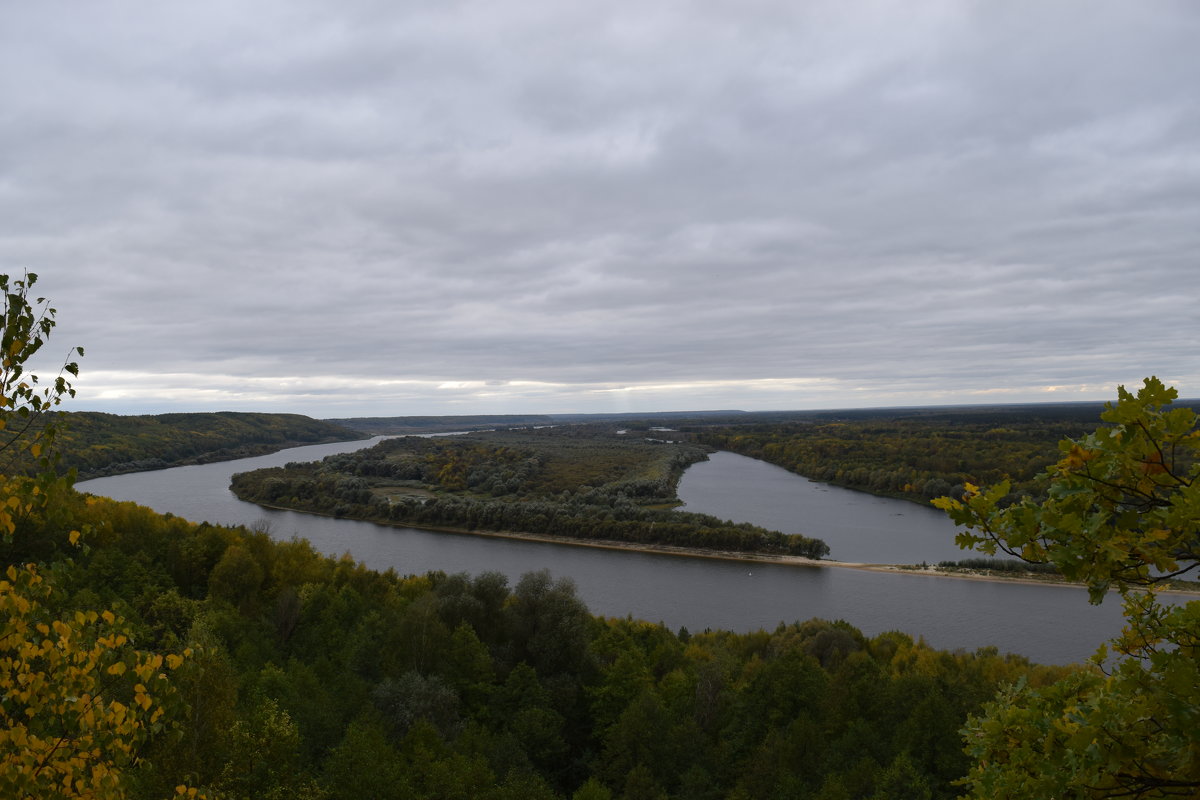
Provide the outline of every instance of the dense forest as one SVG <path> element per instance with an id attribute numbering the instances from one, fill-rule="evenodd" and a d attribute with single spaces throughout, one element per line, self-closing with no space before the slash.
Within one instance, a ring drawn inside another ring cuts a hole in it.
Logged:
<path id="1" fill-rule="evenodd" d="M 130 798 L 163 798 L 182 783 L 217 798 L 267 798 L 492 798 L 508 800 L 634 798 L 813 798 L 950 798 L 968 765 L 958 733 L 965 719 L 1003 685 L 1019 679 L 1040 687 L 1072 670 L 1042 667 L 987 649 L 974 653 L 939 652 L 896 632 L 869 638 L 844 623 L 809 619 L 753 633 L 671 631 L 649 622 L 594 617 L 579 601 L 569 580 L 532 572 L 512 586 L 500 574 L 404 576 L 367 570 L 350 560 L 322 557 L 303 541 L 274 541 L 266 532 L 196 524 L 127 503 L 79 495 L 61 482 L 47 490 L 47 502 L 22 515 L 1 552 L 4 564 L 49 563 L 55 591 L 42 601 L 35 624 L 74 619 L 84 609 L 112 609 L 135 648 L 153 654 L 186 653 L 165 687 L 146 690 L 171 713 L 124 763 Z M 107 668 L 106 698 L 130 705 L 139 696 L 136 681 Z M 109 652 L 102 664 L 130 661 L 129 646 Z M 84 531 L 80 546 L 70 545 L 69 530 Z"/>
<path id="2" fill-rule="evenodd" d="M 58 467 L 60 471 L 75 469 L 81 479 L 190 464 L 237 459 L 272 452 L 289 446 L 365 438 L 361 432 L 296 414 L 255 413 L 247 412 L 179 413 L 155 415 L 125 416 L 94 412 L 56 412 L 51 418 L 57 429 Z"/>
<path id="3" fill-rule="evenodd" d="M 233 476 L 232 489 L 239 498 L 261 504 L 394 524 L 456 528 L 474 531 L 504 531 L 641 545 L 663 545 L 710 550 L 795 555 L 818 559 L 828 553 L 828 546 L 818 539 L 669 509 L 678 502 L 674 491 L 684 468 L 706 457 L 707 448 L 693 443 L 623 434 L 604 426 L 575 425 L 559 428 L 482 432 L 459 436 L 432 438 L 406 437 L 386 440 L 369 449 L 327 457 L 321 462 L 258 470 Z"/>

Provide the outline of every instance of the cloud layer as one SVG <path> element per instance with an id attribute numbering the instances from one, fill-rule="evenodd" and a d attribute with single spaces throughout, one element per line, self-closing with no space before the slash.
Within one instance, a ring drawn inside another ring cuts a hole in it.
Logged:
<path id="1" fill-rule="evenodd" d="M 739 3 L 356 3 L 24 4 L 8 9 L 0 39 L 0 272 L 34 271 L 61 314 L 55 342 L 88 348 L 75 407 L 132 412 L 247 407 L 328 416 L 371 414 L 824 407 L 1105 397 L 1150 373 L 1200 395 L 1195 299 L 1200 292 L 1200 106 L 1193 76 L 1200 73 L 1200 13 L 1192 3 L 755 2 Z"/>

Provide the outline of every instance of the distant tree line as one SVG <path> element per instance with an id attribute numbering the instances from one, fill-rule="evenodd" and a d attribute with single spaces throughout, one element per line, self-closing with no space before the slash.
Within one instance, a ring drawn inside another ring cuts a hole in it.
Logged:
<path id="1" fill-rule="evenodd" d="M 949 570 L 973 570 L 1014 574 L 1031 573 L 1062 577 L 1060 570 L 1054 564 L 1040 563 L 1033 563 L 1011 559 L 977 557 L 957 560 L 941 561 L 937 565 L 940 569 Z"/>
<path id="2" fill-rule="evenodd" d="M 545 415 L 451 415 L 443 416 L 360 417 L 328 419 L 326 422 L 372 435 L 398 435 L 470 431 L 491 429 L 549 425 L 554 423 L 553 417 Z"/>
<path id="3" fill-rule="evenodd" d="M 976 414 L 949 417 L 931 416 L 891 418 L 885 416 L 813 422 L 692 429 L 692 435 L 700 443 L 767 461 L 809 478 L 851 488 L 924 503 L 944 495 L 961 496 L 966 483 L 996 483 L 1008 479 L 1011 486 L 1010 502 L 1022 497 L 1040 497 L 1045 490 L 1040 474 L 1046 464 L 1056 460 L 1059 440 L 1083 434 L 1094 422 L 1065 418 L 1006 414 L 999 418 Z"/>
<path id="4" fill-rule="evenodd" d="M 74 468 L 82 479 L 189 464 L 228 460 L 264 454 L 290 446 L 365 438 L 361 432 L 300 415 L 240 412 L 186 413 L 133 416 L 116 415 L 97 412 L 56 412 L 51 419 L 57 427 L 58 470 L 63 473 Z"/>

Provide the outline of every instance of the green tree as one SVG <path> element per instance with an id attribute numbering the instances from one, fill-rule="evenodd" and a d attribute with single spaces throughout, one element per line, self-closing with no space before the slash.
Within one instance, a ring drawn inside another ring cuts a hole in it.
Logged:
<path id="1" fill-rule="evenodd" d="M 341 743 L 333 749 L 323 765 L 323 783 L 331 800 L 404 800 L 415 796 L 408 784 L 399 754 L 389 742 L 384 724 L 372 715 L 364 714 L 350 724 Z"/>
<path id="2" fill-rule="evenodd" d="M 227 734 L 227 749 L 231 756 L 218 780 L 218 791 L 232 800 L 281 800 L 293 798 L 316 796 L 317 790 L 302 774 L 303 765 L 300 759 L 300 734 L 294 722 L 275 700 L 268 698 L 259 703 L 248 716 L 235 720 Z"/>
<path id="3" fill-rule="evenodd" d="M 577 596 L 574 581 L 569 578 L 552 579 L 548 569 L 523 574 L 515 589 L 507 608 L 509 628 L 519 659 L 527 661 L 542 675 L 558 673 L 575 673 L 583 668 L 587 659 L 587 643 L 589 614 L 586 607 Z"/>
<path id="4" fill-rule="evenodd" d="M 572 800 L 612 800 L 612 792 L 603 784 L 593 777 L 588 779 L 580 788 L 576 790 L 572 796 Z"/>
<path id="5" fill-rule="evenodd" d="M 250 611 L 257 598 L 264 579 L 264 571 L 253 555 L 240 545 L 235 544 L 228 547 L 221 559 L 215 566 L 209 576 L 209 596 L 226 601 L 244 612 Z"/>
<path id="6" fill-rule="evenodd" d="M 1079 439 L 1060 442 L 1061 459 L 1044 474 L 1049 488 L 1045 502 L 1000 503 L 1010 489 L 1005 481 L 987 490 L 969 485 L 962 499 L 941 498 L 934 503 L 967 529 L 956 540 L 990 554 L 1000 551 L 1032 561 L 1053 563 L 1068 577 L 1086 583 L 1092 603 L 1100 603 L 1111 589 L 1122 594 L 1126 628 L 1111 645 L 1120 658 L 1112 665 L 1103 646 L 1090 668 L 1045 689 L 1034 690 L 1018 682 L 969 722 L 965 730 L 968 754 L 976 760 L 966 780 L 975 797 L 1194 797 L 1200 794 L 1200 601 L 1169 606 L 1161 603 L 1156 592 L 1165 582 L 1195 570 L 1200 563 L 1200 432 L 1193 409 L 1171 406 L 1178 393 L 1151 376 L 1135 395 L 1120 386 L 1116 404 L 1109 403 L 1100 418 L 1107 424 Z"/>

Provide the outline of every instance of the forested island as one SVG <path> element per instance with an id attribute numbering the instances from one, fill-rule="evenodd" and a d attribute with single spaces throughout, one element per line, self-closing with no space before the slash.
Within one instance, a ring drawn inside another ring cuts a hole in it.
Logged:
<path id="1" fill-rule="evenodd" d="M 385 440 L 372 448 L 328 457 L 319 462 L 235 474 L 231 487 L 238 498 L 266 505 L 392 524 L 542 535 L 548 537 L 639 546 L 656 545 L 706 551 L 798 556 L 815 560 L 829 553 L 827 545 L 819 539 L 675 510 L 677 482 L 685 467 L 707 457 L 708 447 L 691 442 L 639 435 L 600 424 L 484 432 L 437 438 L 403 437 Z"/>

